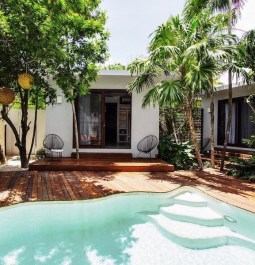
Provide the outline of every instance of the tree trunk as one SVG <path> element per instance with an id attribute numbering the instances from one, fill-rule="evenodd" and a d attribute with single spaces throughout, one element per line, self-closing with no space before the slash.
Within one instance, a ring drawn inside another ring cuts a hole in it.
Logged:
<path id="1" fill-rule="evenodd" d="M 229 139 L 230 132 L 232 120 L 232 74 L 230 70 L 228 71 L 229 87 L 229 91 L 228 108 L 228 116 L 226 130 L 225 136 L 223 149 L 222 152 L 221 162 L 220 171 L 223 171 L 224 169 L 224 165 L 226 152 L 227 146 Z"/>
<path id="2" fill-rule="evenodd" d="M 29 163 L 26 151 L 26 147 L 25 149 L 22 145 L 19 149 L 20 158 L 21 162 L 21 168 L 28 168 L 28 165 Z"/>
<path id="3" fill-rule="evenodd" d="M 5 164 L 6 160 L 3 150 L 0 144 L 0 164 Z"/>
<path id="4" fill-rule="evenodd" d="M 177 144 L 179 144 L 179 142 L 176 129 L 174 118 L 174 114 L 171 110 L 171 117 L 173 132 L 176 143 Z"/>
<path id="5" fill-rule="evenodd" d="M 201 156 L 199 148 L 197 141 L 195 132 L 193 116 L 192 115 L 192 110 L 188 103 L 186 107 L 186 112 L 187 122 L 188 122 L 191 135 L 191 137 L 195 151 L 195 155 L 198 163 L 199 169 L 199 170 L 203 170 L 203 165 Z"/>
<path id="6" fill-rule="evenodd" d="M 228 75 L 229 90 L 228 109 L 228 117 L 226 130 L 224 142 L 224 146 L 223 147 L 221 160 L 220 171 L 223 171 L 224 169 L 224 165 L 226 152 L 227 146 L 229 139 L 230 132 L 232 120 L 232 73 L 230 69 L 229 68 Z M 228 28 L 228 34 L 231 34 L 232 32 L 232 0 L 229 0 L 229 9 Z"/>
<path id="7" fill-rule="evenodd" d="M 26 149 L 27 137 L 27 133 L 29 130 L 30 129 L 28 125 L 28 90 L 25 90 L 24 93 L 23 100 L 21 103 L 22 114 L 21 125 L 21 132 L 22 130 L 21 139 L 21 144 L 19 149 L 20 153 L 21 165 L 22 168 L 27 168 L 28 166 L 28 159 Z"/>
<path id="8" fill-rule="evenodd" d="M 3 119 L 4 120 L 5 120 L 12 130 L 14 134 L 16 142 L 15 144 L 19 150 L 20 157 L 21 163 L 21 168 L 27 168 L 28 166 L 28 159 L 26 151 L 26 143 L 27 133 L 30 129 L 27 123 L 27 119 L 28 113 L 27 114 L 28 102 L 28 91 L 24 91 L 24 95 L 23 96 L 22 91 L 20 88 L 21 108 L 22 113 L 21 126 L 21 140 L 20 138 L 17 130 L 15 126 L 8 116 L 8 107 L 4 105 L 1 111 L 1 115 Z"/>
<path id="9" fill-rule="evenodd" d="M 34 122 L 33 133 L 32 137 L 31 144 L 28 156 L 28 162 L 29 162 L 31 155 L 34 143 L 35 137 L 37 126 L 37 122 L 38 106 L 38 96 L 36 96 L 35 109 Z"/>
<path id="10" fill-rule="evenodd" d="M 210 146 L 211 152 L 211 167 L 214 168 L 215 168 L 215 150 L 214 133 L 214 100 L 214 95 L 213 82 L 211 86 L 210 97 L 210 138 L 211 142 Z"/>
<path id="11" fill-rule="evenodd" d="M 164 113 L 164 117 L 166 129 L 166 133 L 167 135 L 171 135 L 172 131 L 172 124 L 171 122 L 172 118 L 172 114 L 171 116 L 170 111 L 169 109 L 165 109 L 163 111 Z"/>
<path id="12" fill-rule="evenodd" d="M 78 132 L 78 127 L 77 123 L 76 112 L 75 108 L 74 101 L 71 102 L 72 106 L 73 115 L 74 123 L 75 139 L 76 155 L 76 159 L 79 159 L 79 147 Z"/>

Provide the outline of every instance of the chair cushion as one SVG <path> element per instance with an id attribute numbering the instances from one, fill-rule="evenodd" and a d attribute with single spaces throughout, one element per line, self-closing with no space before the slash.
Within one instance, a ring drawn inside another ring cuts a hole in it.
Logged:
<path id="1" fill-rule="evenodd" d="M 54 152 L 63 152 L 63 149 L 52 149 L 49 151 Z"/>

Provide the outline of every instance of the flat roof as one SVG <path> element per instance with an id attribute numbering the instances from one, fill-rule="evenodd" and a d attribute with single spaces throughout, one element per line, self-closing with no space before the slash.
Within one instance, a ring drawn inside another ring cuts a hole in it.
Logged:
<path id="1" fill-rule="evenodd" d="M 126 70 L 100 70 L 99 72 L 99 76 L 131 76 L 130 72 Z"/>

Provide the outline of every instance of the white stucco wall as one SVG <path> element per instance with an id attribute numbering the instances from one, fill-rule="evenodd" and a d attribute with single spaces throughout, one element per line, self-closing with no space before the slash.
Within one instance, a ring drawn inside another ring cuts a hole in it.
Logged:
<path id="1" fill-rule="evenodd" d="M 215 92 L 214 101 L 214 115 L 215 117 L 214 132 L 215 147 L 220 147 L 220 145 L 217 145 L 218 124 L 218 102 L 219 100 L 228 99 L 228 91 L 225 86 L 225 89 Z M 208 138 L 210 138 L 210 111 L 209 113 L 210 107 L 210 98 L 206 98 L 202 100 L 202 107 L 204 110 L 204 114 L 203 135 L 203 139 Z M 252 94 L 255 94 L 255 84 L 251 85 L 253 86 L 244 86 L 234 87 L 233 90 L 233 98 L 248 96 Z M 232 147 L 228 146 L 229 149 L 234 149 L 243 150 L 241 149 L 248 150 L 253 150 L 248 148 Z M 209 146 L 209 144 L 207 148 L 208 150 Z"/>
<path id="2" fill-rule="evenodd" d="M 131 149 L 113 149 L 97 148 L 99 149 L 92 148 L 80 149 L 80 152 L 121 153 L 132 153 L 133 157 L 136 157 L 138 153 L 137 149 L 137 145 L 140 140 L 146 136 L 151 134 L 154 135 L 159 136 L 159 107 L 152 107 L 142 108 L 142 99 L 145 93 L 137 94 L 133 91 L 132 95 L 131 140 Z M 52 106 L 47 106 L 46 113 L 46 134 L 54 133 L 60 136 L 63 140 L 65 144 L 64 149 L 64 156 L 69 157 L 74 150 L 73 147 L 73 121 L 71 105 L 65 101 L 63 96 L 63 103 Z M 96 82 L 92 84 L 92 89 L 126 89 L 127 85 L 132 81 L 132 78 L 127 71 L 101 71 L 101 72 Z M 158 153 L 155 149 L 152 154 L 154 156 Z M 63 94 L 59 91 L 59 95 Z"/>
<path id="3" fill-rule="evenodd" d="M 46 114 L 46 110 L 38 110 L 37 123 L 37 129 L 35 137 L 34 148 L 33 146 L 32 154 L 34 154 L 40 149 L 43 147 L 43 141 L 45 137 Z M 6 131 L 7 136 L 6 141 L 6 154 L 10 156 L 11 155 L 18 155 L 19 153 L 18 149 L 15 145 L 16 142 L 15 137 L 10 127 L 7 124 Z M 31 122 L 27 137 L 27 151 L 29 151 L 31 143 L 32 136 L 34 123 L 34 110 L 28 110 L 28 123 Z M 10 118 L 14 124 L 19 134 L 21 133 L 20 123 L 21 117 L 21 110 L 12 110 L 8 113 Z"/>

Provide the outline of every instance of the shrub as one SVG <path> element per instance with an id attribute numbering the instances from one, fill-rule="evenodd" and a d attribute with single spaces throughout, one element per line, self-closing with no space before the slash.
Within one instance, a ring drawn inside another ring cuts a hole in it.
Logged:
<path id="1" fill-rule="evenodd" d="M 188 142 L 177 144 L 173 142 L 171 136 L 160 136 L 158 148 L 159 152 L 159 158 L 160 158 L 175 166 L 176 169 L 188 169 L 192 168 L 197 167 L 192 146 L 188 144 Z"/>
<path id="2" fill-rule="evenodd" d="M 231 163 L 226 165 L 226 173 L 229 175 L 239 178 L 243 179 L 247 179 L 251 181 L 255 181 L 255 155 L 253 155 L 253 157 L 249 159 L 233 158 L 229 161 L 231 161 Z"/>
<path id="3" fill-rule="evenodd" d="M 37 151 L 35 157 L 36 155 L 36 159 L 40 159 L 45 158 L 45 152 L 44 148 L 42 148 Z"/>

